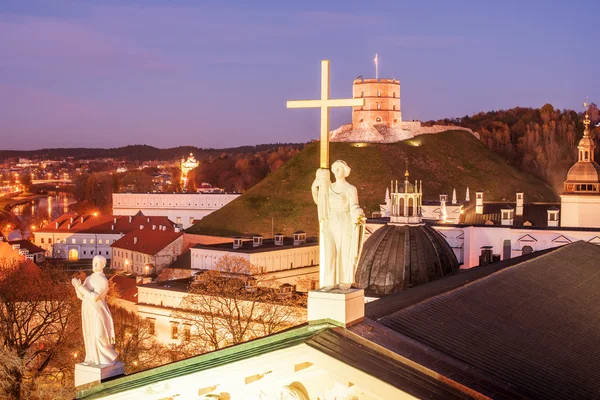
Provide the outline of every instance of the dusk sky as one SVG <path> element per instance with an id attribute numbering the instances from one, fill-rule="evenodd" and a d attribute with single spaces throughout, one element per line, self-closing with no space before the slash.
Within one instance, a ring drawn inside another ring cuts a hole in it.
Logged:
<path id="1" fill-rule="evenodd" d="M 600 103 L 600 53 L 598 45 L 600 2 L 452 1 L 270 1 L 130 0 L 98 1 L 0 0 L 0 133 L 2 149 L 32 149 L 50 147 L 115 147 L 130 144 L 147 144 L 159 147 L 190 145 L 202 147 L 224 147 L 275 142 L 302 142 L 318 138 L 318 110 L 286 110 L 285 100 L 319 97 L 320 59 L 331 59 L 332 97 L 351 97 L 352 80 L 359 75 L 375 77 L 373 56 L 379 53 L 381 77 L 400 78 L 403 118 L 427 120 L 518 106 L 539 107 L 548 102 L 559 108 L 580 108 L 585 96 Z M 332 129 L 350 121 L 350 108 L 332 112 Z"/>

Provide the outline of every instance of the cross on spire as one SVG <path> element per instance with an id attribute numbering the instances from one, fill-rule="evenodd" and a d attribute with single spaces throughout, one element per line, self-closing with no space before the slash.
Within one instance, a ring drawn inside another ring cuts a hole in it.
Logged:
<path id="1" fill-rule="evenodd" d="M 321 98 L 317 100 L 309 100 L 287 101 L 287 108 L 321 108 L 320 139 L 320 168 L 329 168 L 329 130 L 330 116 L 329 109 L 332 107 L 341 107 L 364 106 L 366 100 L 362 99 L 330 99 L 330 60 L 322 60 L 321 65 Z"/>

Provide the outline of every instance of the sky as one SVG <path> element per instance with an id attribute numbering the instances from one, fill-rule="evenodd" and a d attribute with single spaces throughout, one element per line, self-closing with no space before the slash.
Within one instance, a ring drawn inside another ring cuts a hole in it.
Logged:
<path id="1" fill-rule="evenodd" d="M 319 110 L 288 110 L 285 101 L 319 97 L 320 59 L 331 59 L 331 96 L 338 98 L 351 97 L 354 77 L 375 77 L 373 55 L 379 54 L 379 76 L 400 79 L 403 118 L 426 120 L 460 116 L 517 106 L 539 107 L 548 102 L 559 108 L 581 109 L 586 96 L 598 103 L 600 94 L 598 37 L 600 1 L 399 1 L 321 1 L 81 0 L 0 0 L 0 149 L 33 149 L 55 147 L 116 147 L 132 144 L 146 144 L 163 148 L 184 145 L 221 148 L 275 142 L 306 142 L 319 136 Z M 332 110 L 332 129 L 350 121 L 351 109 Z"/>

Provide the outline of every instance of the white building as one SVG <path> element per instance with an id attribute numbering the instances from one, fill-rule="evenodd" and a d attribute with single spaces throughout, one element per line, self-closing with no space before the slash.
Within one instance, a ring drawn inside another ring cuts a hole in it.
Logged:
<path id="1" fill-rule="evenodd" d="M 120 215 L 134 215 L 141 211 L 144 215 L 153 216 L 163 216 L 168 218 L 186 229 L 207 215 L 221 208 L 238 197 L 240 194 L 232 193 L 118 193 L 113 193 L 113 214 Z"/>
<path id="2" fill-rule="evenodd" d="M 65 214 L 34 232 L 34 244 L 46 250 L 46 257 L 74 260 L 85 259 L 91 259 L 96 255 L 101 255 L 108 259 L 112 257 L 111 245 L 128 233 L 140 229 L 146 229 L 152 231 L 173 231 L 177 229 L 167 217 L 151 217 L 140 214 L 128 216 L 98 215 L 79 215 L 72 213 Z"/>
<path id="3" fill-rule="evenodd" d="M 111 265 L 113 269 L 118 269 L 138 275 L 149 275 L 158 273 L 165 267 L 173 263 L 182 252 L 183 242 L 183 233 L 171 231 L 155 231 L 147 229 L 138 229 L 127 234 L 111 245 L 112 251 L 112 261 Z"/>

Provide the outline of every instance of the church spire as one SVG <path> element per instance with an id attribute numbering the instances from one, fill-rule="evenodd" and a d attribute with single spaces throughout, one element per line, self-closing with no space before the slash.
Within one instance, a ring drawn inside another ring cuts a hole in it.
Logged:
<path id="1" fill-rule="evenodd" d="M 583 121 L 584 127 L 584 137 L 589 137 L 589 127 L 591 122 L 589 118 L 589 106 L 587 97 L 586 96 L 586 100 L 583 105 L 585 109 L 585 116 Z"/>

